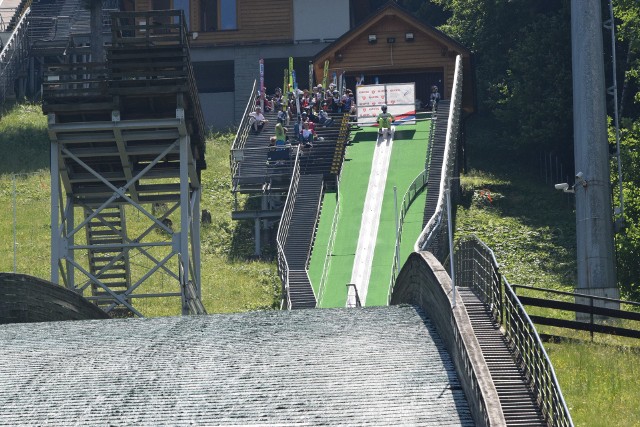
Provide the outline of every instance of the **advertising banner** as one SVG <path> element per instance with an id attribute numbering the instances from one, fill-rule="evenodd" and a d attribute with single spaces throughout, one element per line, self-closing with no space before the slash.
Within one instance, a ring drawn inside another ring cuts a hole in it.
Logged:
<path id="1" fill-rule="evenodd" d="M 387 105 L 387 112 L 394 116 L 396 126 L 402 124 L 415 124 L 415 83 L 402 83 L 397 84 L 361 85 L 356 87 L 356 97 L 358 125 L 363 126 L 377 126 L 376 119 L 381 110 L 381 105 Z"/>

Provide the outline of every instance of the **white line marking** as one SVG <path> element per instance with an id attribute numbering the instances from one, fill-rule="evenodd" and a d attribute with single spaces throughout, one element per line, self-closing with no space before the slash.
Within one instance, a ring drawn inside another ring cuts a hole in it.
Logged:
<path id="1" fill-rule="evenodd" d="M 383 199 L 393 144 L 393 133 L 387 132 L 387 138 L 379 135 L 376 145 L 362 217 L 358 242 L 350 283 L 355 284 L 363 307 L 365 305 L 368 287 L 370 279 L 373 258 L 377 237 Z M 349 287 L 347 307 L 356 307 L 355 291 L 353 287 Z"/>

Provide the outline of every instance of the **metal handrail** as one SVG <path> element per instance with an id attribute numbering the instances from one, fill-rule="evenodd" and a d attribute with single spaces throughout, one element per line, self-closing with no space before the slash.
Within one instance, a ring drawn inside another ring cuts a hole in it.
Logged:
<path id="1" fill-rule="evenodd" d="M 249 98 L 249 100 L 246 106 L 240 122 L 237 129 L 235 138 L 231 148 L 230 157 L 230 167 L 232 180 L 236 178 L 239 162 L 234 160 L 232 153 L 237 150 L 245 149 L 244 147 L 248 138 L 250 126 L 249 123 L 249 112 L 251 107 L 255 102 L 257 80 L 254 80 L 253 86 Z"/>
<path id="2" fill-rule="evenodd" d="M 282 284 L 283 298 L 282 306 L 286 298 L 287 303 L 286 308 L 291 310 L 291 302 L 289 292 L 289 268 L 284 249 L 284 245 L 288 236 L 292 216 L 299 182 L 300 172 L 300 149 L 298 145 L 296 153 L 293 171 L 288 193 L 283 210 L 277 233 L 277 249 L 278 269 Z"/>
<path id="3" fill-rule="evenodd" d="M 4 104 L 8 92 L 8 88 L 13 87 L 13 81 L 21 64 L 28 58 L 29 47 L 28 36 L 30 8 L 27 8 L 24 12 L 7 42 L 0 53 L 0 104 Z"/>
<path id="4" fill-rule="evenodd" d="M 443 166 L 440 177 L 440 183 L 438 200 L 435 212 L 429 220 L 417 240 L 414 246 L 414 251 L 428 250 L 435 241 L 438 235 L 441 231 L 442 218 L 446 209 L 445 202 L 445 193 L 449 190 L 450 184 L 450 179 L 453 175 L 456 156 L 459 123 L 461 114 L 462 90 L 462 60 L 460 55 L 457 55 L 456 61 L 452 94 L 450 105 L 449 116 L 447 127 Z"/>
<path id="5" fill-rule="evenodd" d="M 457 267 L 457 282 L 469 284 L 481 300 L 490 307 L 494 320 L 504 327 L 508 343 L 515 352 L 518 363 L 525 374 L 544 416 L 552 426 L 572 427 L 573 423 L 567 406 L 565 402 L 553 367 L 536 330 L 520 301 L 509 283 L 499 272 L 499 265 L 492 250 L 483 242 L 475 236 L 459 241 L 459 249 L 455 255 Z"/>
<path id="6" fill-rule="evenodd" d="M 322 300 L 326 286 L 326 282 L 328 277 L 328 272 L 330 268 L 332 257 L 333 248 L 335 243 L 335 239 L 337 234 L 337 225 L 340 213 L 340 174 L 337 178 L 336 201 L 336 209 L 333 216 L 331 230 L 323 267 L 323 271 L 320 282 L 318 293 L 318 302 L 319 304 Z"/>
<path id="7" fill-rule="evenodd" d="M 319 197 L 314 214 L 314 224 L 312 230 L 316 230 L 319 221 L 320 213 L 322 205 L 322 190 L 324 187 L 324 181 L 322 181 L 321 186 L 321 197 Z M 313 240 L 312 240 L 307 252 L 307 256 L 305 262 L 305 268 L 308 272 L 308 268 L 311 257 L 313 245 Z M 315 295 L 315 289 L 314 294 L 317 302 L 317 295 Z M 313 291 L 313 286 L 312 289 Z"/>
<path id="8" fill-rule="evenodd" d="M 530 384 L 537 397 L 543 413 L 553 426 L 574 426 L 570 413 L 560 389 L 555 372 L 547 353 L 533 324 L 517 296 L 506 279 L 504 279 L 505 297 L 504 313 L 506 334 L 519 357 L 521 366 L 530 380 Z"/>
<path id="9" fill-rule="evenodd" d="M 396 250 L 394 251 L 393 260 L 391 268 L 391 275 L 388 290 L 387 303 L 390 303 L 392 293 L 395 282 L 399 273 L 400 260 L 398 257 L 398 249 L 402 240 L 402 233 L 406 214 L 418 195 L 420 195 L 426 186 L 428 174 L 427 169 L 425 169 L 416 176 L 403 196 L 398 227 L 398 230 L 395 245 Z"/>
<path id="10" fill-rule="evenodd" d="M 460 239 L 457 243 L 457 249 L 455 258 L 456 283 L 463 283 L 472 288 L 491 309 L 493 317 L 502 324 L 503 321 L 503 298 L 501 286 L 495 286 L 495 283 L 501 283 L 502 277 L 499 271 L 499 266 L 494 253 L 488 246 L 474 235 L 468 238 Z"/>

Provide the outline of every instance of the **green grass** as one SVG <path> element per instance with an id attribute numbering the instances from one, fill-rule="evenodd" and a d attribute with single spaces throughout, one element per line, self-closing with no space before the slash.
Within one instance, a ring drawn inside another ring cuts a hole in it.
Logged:
<path id="1" fill-rule="evenodd" d="M 375 145 L 375 131 L 358 133 L 361 137 L 354 138 L 353 145 L 349 146 L 345 155 L 345 162 L 342 173 L 340 190 L 341 194 L 341 208 L 340 215 L 328 279 L 324 297 L 320 302 L 320 306 L 324 308 L 335 307 L 344 307 L 347 296 L 346 284 L 350 282 L 355 254 L 357 247 L 361 219 L 371 166 Z M 319 262 L 323 264 L 324 260 L 312 259 L 312 263 Z M 330 217 L 327 222 L 332 222 Z"/>
<path id="2" fill-rule="evenodd" d="M 366 128 L 357 132 L 353 139 L 354 144 L 348 147 L 340 183 L 341 209 L 337 226 L 337 234 L 326 285 L 320 303 L 321 307 L 344 307 L 347 295 L 346 285 L 351 278 L 360 229 L 363 208 L 366 195 L 377 134 L 377 128 Z M 405 125 L 397 127 L 382 204 L 382 208 L 366 302 L 367 306 L 386 305 L 387 302 L 395 244 L 395 218 L 393 188 L 397 187 L 398 201 L 401 205 L 403 195 L 413 180 L 424 168 L 430 122 L 421 122 L 417 125 Z M 310 265 L 309 274 L 317 294 L 326 255 L 328 241 L 335 209 L 335 194 L 329 194 L 325 197 Z M 413 244 L 421 231 L 424 195 L 415 202 L 406 218 L 402 244 L 401 257 L 405 260 L 413 249 Z"/>
<path id="3" fill-rule="evenodd" d="M 49 142 L 46 130 L 46 120 L 38 105 L 19 105 L 4 115 L 0 121 L 0 148 L 5 155 L 0 161 L 0 232 L 4 237 L 0 242 L 0 271 L 14 271 L 14 246 L 17 272 L 50 280 L 50 197 Z M 202 300 L 209 313 L 234 312 L 274 308 L 279 305 L 280 286 L 275 263 L 261 260 L 253 260 L 253 224 L 231 221 L 233 197 L 230 191 L 229 150 L 233 138 L 232 134 L 215 134 L 208 138 L 206 156 L 208 167 L 202 174 L 202 195 L 201 208 L 209 210 L 212 215 L 212 223 L 201 228 L 202 260 Z M 135 300 L 135 306 L 146 316 L 180 315 L 180 298 L 151 298 Z M 178 285 L 166 274 L 154 273 L 139 290 L 145 292 L 178 291 Z M 128 236 L 136 236 L 148 227 L 148 220 L 135 209 L 127 207 Z M 131 256 L 132 270 L 139 273 L 149 270 L 151 263 L 138 253 Z M 13 244 L 14 213 L 14 200 L 16 208 L 16 245 Z M 167 240 L 168 236 L 153 232 L 153 240 Z M 76 212 L 76 222 L 82 216 L 82 212 Z M 179 223 L 177 216 L 172 214 L 174 224 Z M 76 257 L 84 261 L 81 254 Z"/>
<path id="4" fill-rule="evenodd" d="M 471 169 L 460 178 L 463 190 L 462 202 L 457 211 L 456 239 L 466 235 L 475 234 L 493 249 L 502 273 L 511 284 L 527 285 L 572 292 L 576 284 L 576 255 L 575 216 L 570 197 L 554 189 L 552 184 L 545 184 L 532 164 L 518 159 L 509 146 L 499 146 L 494 140 L 494 131 L 491 119 L 486 117 L 474 117 L 467 128 L 467 153 Z M 640 356 L 640 341 L 596 334 L 595 342 L 590 344 L 588 334 L 539 326 L 539 332 L 562 335 L 575 340 L 558 344 L 545 344 L 573 419 L 576 426 L 640 426 L 640 413 L 638 409 Z M 548 315 L 553 312 L 533 308 L 529 312 Z M 572 314 L 554 312 L 556 316 L 570 318 Z"/>
<path id="5" fill-rule="evenodd" d="M 407 125 L 397 127 L 384 195 L 381 214 L 366 303 L 368 306 L 377 305 L 387 305 L 396 238 L 395 231 L 395 211 L 393 187 L 397 187 L 399 210 L 401 205 L 404 194 L 417 175 L 424 170 L 427 148 L 430 122 L 419 122 L 419 125 Z M 412 247 L 421 231 L 424 208 L 424 196 L 412 206 L 404 224 L 400 257 L 402 265 L 412 251 Z"/>
<path id="6" fill-rule="evenodd" d="M 604 427 L 617 426 L 636 427 L 640 426 L 640 413 L 638 401 L 640 394 L 640 352 L 638 348 L 618 347 L 612 345 L 585 343 L 579 343 L 545 344 L 552 362 L 572 417 L 576 426 Z"/>

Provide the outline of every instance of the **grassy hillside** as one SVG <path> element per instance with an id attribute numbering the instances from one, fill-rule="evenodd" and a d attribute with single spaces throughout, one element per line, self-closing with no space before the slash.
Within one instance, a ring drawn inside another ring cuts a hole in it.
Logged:
<path id="1" fill-rule="evenodd" d="M 482 117 L 475 117 L 467 128 L 469 172 L 462 177 L 464 192 L 463 203 L 458 210 L 457 237 L 475 233 L 493 249 L 503 272 L 510 283 L 570 290 L 575 286 L 575 219 L 570 199 L 539 178 L 535 170 L 519 160 L 509 148 L 496 146 L 493 136 L 494 124 Z M 50 275 L 50 204 L 49 143 L 46 132 L 46 122 L 37 105 L 23 105 L 15 108 L 0 120 L 0 148 L 4 154 L 0 161 L 0 240 L 0 271 L 14 271 L 14 249 L 16 271 L 48 279 Z M 252 224 L 244 224 L 231 221 L 232 201 L 228 162 L 229 149 L 233 135 L 210 136 L 207 145 L 207 170 L 203 172 L 202 208 L 212 212 L 212 224 L 202 228 L 203 299 L 209 313 L 232 312 L 274 307 L 278 304 L 279 288 L 275 264 L 253 260 Z M 599 337 L 593 343 L 546 344 L 576 425 L 581 426 L 640 426 L 637 398 L 640 394 L 640 343 Z M 150 316 L 179 314 L 176 300 L 164 301 L 148 299 L 142 311 Z M 161 287 L 167 284 L 161 282 L 154 285 Z M 12 236 L 16 229 L 15 246 Z"/>
<path id="2" fill-rule="evenodd" d="M 42 114 L 39 105 L 19 105 L 0 119 L 0 150 L 5 154 L 0 160 L 0 232 L 4 238 L 0 240 L 0 271 L 14 271 L 14 259 L 16 272 L 50 279 L 50 198 L 49 141 L 46 131 L 46 118 Z M 202 208 L 211 211 L 213 223 L 202 227 L 202 277 L 203 301 L 209 313 L 234 312 L 277 307 L 279 301 L 280 286 L 275 263 L 251 260 L 253 249 L 252 225 L 232 221 L 230 215 L 233 199 L 230 193 L 230 181 L 228 157 L 233 134 L 215 134 L 207 140 L 207 168 L 202 175 Z M 137 304 L 146 316 L 175 315 L 181 313 L 178 298 L 163 299 L 146 299 Z M 153 289 L 173 290 L 174 285 L 166 275 L 153 275 L 149 286 Z M 126 217 L 135 219 L 129 229 L 130 234 L 146 226 L 141 218 L 137 224 L 137 212 L 128 209 Z M 141 257 L 131 260 L 135 268 L 146 268 Z"/>
<path id="3" fill-rule="evenodd" d="M 552 184 L 546 184 L 534 166 L 526 159 L 521 159 L 507 146 L 500 146 L 494 139 L 494 123 L 488 117 L 473 117 L 467 129 L 467 151 L 469 171 L 461 177 L 463 200 L 457 211 L 456 238 L 474 233 L 492 248 L 503 273 L 509 283 L 572 291 L 576 283 L 575 217 L 572 197 L 554 189 Z M 545 345 L 549 354 L 574 421 L 577 426 L 640 426 L 640 415 L 637 399 L 640 394 L 640 383 L 636 380 L 640 374 L 640 342 L 597 335 L 593 344 L 588 341 L 588 335 L 563 329 L 562 334 L 576 341 Z M 552 332 L 541 326 L 538 331 Z"/>

